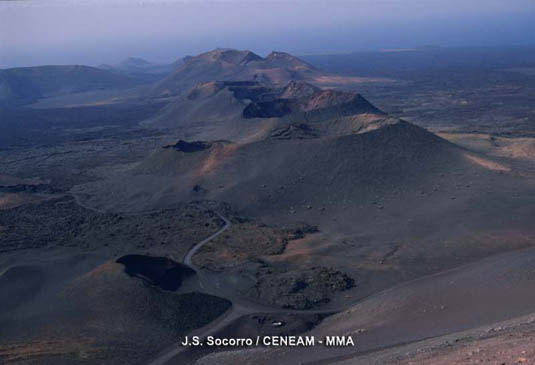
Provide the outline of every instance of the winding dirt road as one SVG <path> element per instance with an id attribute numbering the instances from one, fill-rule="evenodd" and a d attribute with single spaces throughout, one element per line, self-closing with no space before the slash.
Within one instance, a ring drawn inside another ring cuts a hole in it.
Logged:
<path id="1" fill-rule="evenodd" d="M 190 335 L 194 336 L 198 336 L 204 339 L 211 334 L 216 332 L 238 318 L 246 314 L 257 312 L 258 308 L 248 308 L 232 301 L 232 308 L 217 320 L 192 332 Z M 184 258 L 184 264 L 196 271 L 198 276 L 200 286 L 211 295 L 214 291 L 213 285 L 208 285 L 200 268 L 193 263 L 192 258 L 204 245 L 220 235 L 232 226 L 231 221 L 218 212 L 214 212 L 218 217 L 224 221 L 224 226 L 219 230 L 198 243 L 190 249 Z M 188 348 L 177 344 L 167 349 L 163 352 L 149 364 L 153 365 L 163 365 Z M 217 283 L 215 286 L 218 287 Z"/>
<path id="2" fill-rule="evenodd" d="M 200 270 L 192 261 L 192 257 L 207 243 L 221 234 L 231 227 L 232 223 L 228 219 L 217 212 L 214 212 L 218 217 L 224 221 L 224 225 L 221 229 L 214 233 L 210 236 L 193 246 L 186 255 L 184 259 L 184 264 L 196 271 Z"/>
<path id="3" fill-rule="evenodd" d="M 184 257 L 184 264 L 196 271 L 200 287 L 204 293 L 222 297 L 232 302 L 232 307 L 222 316 L 205 326 L 192 331 L 189 336 L 199 336 L 201 340 L 205 340 L 207 336 L 212 335 L 237 319 L 245 315 L 256 313 L 282 313 L 286 314 L 291 313 L 314 313 L 318 314 L 331 313 L 334 311 L 316 310 L 285 310 L 275 307 L 265 305 L 251 301 L 241 296 L 238 291 L 234 290 L 231 286 L 228 281 L 222 280 L 222 275 L 213 275 L 205 271 L 193 263 L 192 258 L 204 245 L 220 235 L 232 226 L 231 221 L 219 213 L 214 211 L 217 216 L 224 221 L 225 225 L 219 230 L 192 247 Z M 177 344 L 162 351 L 149 365 L 162 365 L 167 363 L 180 354 L 189 348 Z"/>

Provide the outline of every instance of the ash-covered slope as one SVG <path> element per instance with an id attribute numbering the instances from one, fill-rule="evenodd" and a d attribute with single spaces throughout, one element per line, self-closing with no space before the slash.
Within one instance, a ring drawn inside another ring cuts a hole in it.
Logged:
<path id="1" fill-rule="evenodd" d="M 105 70 L 87 66 L 75 65 L 70 66 L 41 66 L 35 67 L 13 68 L 0 70 L 0 106 L 14 106 L 33 102 L 40 98 L 78 92 L 97 90 L 123 89 L 139 85 L 140 81 L 130 77 Z"/>
<path id="2" fill-rule="evenodd" d="M 266 214 L 283 216 L 291 212 L 292 208 L 310 205 L 316 209 L 327 206 L 339 207 L 348 199 L 370 203 L 375 198 L 369 194 L 369 187 L 390 186 L 394 181 L 397 186 L 412 186 L 422 183 L 428 175 L 450 170 L 454 166 L 459 166 L 463 152 L 457 147 L 427 131 L 404 121 L 393 120 L 388 123 L 376 124 L 373 130 L 359 133 L 322 135 L 322 131 L 307 124 L 291 124 L 287 127 L 271 129 L 264 138 L 250 142 L 239 143 L 224 141 L 193 143 L 204 148 L 160 148 L 146 159 L 125 173 L 129 177 L 118 177 L 130 181 L 129 185 L 120 187 L 116 184 L 79 187 L 82 192 L 92 196 L 88 204 L 107 209 L 149 209 L 153 205 L 168 204 L 172 202 L 203 198 L 226 201 L 249 214 L 262 216 Z M 117 200 L 110 203 L 98 190 L 112 191 Z"/>
<path id="3" fill-rule="evenodd" d="M 370 132 L 318 138 L 306 138 L 308 130 L 290 131 L 305 137 L 301 138 L 277 138 L 273 136 L 261 141 L 240 145 L 229 145 L 206 154 L 206 158 L 194 169 L 195 173 L 191 183 L 202 187 L 216 198 L 231 202 L 237 207 L 256 213 L 266 210 L 274 212 L 289 212 L 294 207 L 301 207 L 305 204 L 318 208 L 326 205 L 330 201 L 337 206 L 346 198 L 358 199 L 367 193 L 364 187 L 388 185 L 393 182 L 410 185 L 436 170 L 438 165 L 446 169 L 460 157 L 459 149 L 422 128 L 400 121 L 391 124 L 383 125 Z"/>
<path id="4" fill-rule="evenodd" d="M 0 334 L 0 363 L 8 363 L 15 358 L 17 362 L 54 364 L 71 363 L 96 363 L 119 364 L 137 362 L 147 363 L 162 348 L 175 343 L 179 337 L 214 320 L 228 309 L 231 303 L 225 299 L 197 292 L 185 292 L 176 287 L 177 281 L 187 275 L 194 275 L 178 263 L 162 257 L 131 255 L 121 257 L 118 264 L 112 261 L 105 262 L 89 271 L 84 267 L 94 257 L 87 255 L 77 255 L 69 259 L 60 258 L 44 264 L 21 265 L 10 268 L 7 276 L 0 276 L 0 288 L 9 298 L 0 315 L 3 330 Z M 131 274 L 133 269 L 145 269 L 139 276 Z M 157 282 L 151 282 L 155 275 Z M 33 347 L 40 350 L 26 350 Z M 183 269 L 177 273 L 176 267 Z"/>
<path id="5" fill-rule="evenodd" d="M 197 84 L 210 81 L 225 81 L 229 80 L 240 81 L 259 81 L 272 84 L 285 84 L 292 80 L 311 80 L 326 74 L 309 64 L 295 57 L 283 52 L 274 52 L 263 58 L 250 51 L 229 49 L 215 49 L 215 50 L 184 59 L 184 63 L 181 67 L 168 77 L 155 85 L 151 92 L 152 96 L 171 96 L 178 95 Z"/>

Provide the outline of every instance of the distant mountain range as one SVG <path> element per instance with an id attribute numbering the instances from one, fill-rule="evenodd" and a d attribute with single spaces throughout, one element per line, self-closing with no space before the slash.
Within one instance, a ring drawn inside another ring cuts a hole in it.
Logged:
<path id="1" fill-rule="evenodd" d="M 59 95 L 95 90 L 124 89 L 133 87 L 140 84 L 140 81 L 128 76 L 88 66 L 74 65 L 70 66 L 45 66 L 18 68 L 0 69 L 0 106 L 13 106 L 32 103 L 41 98 Z"/>
<path id="2" fill-rule="evenodd" d="M 146 84 L 148 86 L 138 93 L 129 93 L 130 97 L 168 98 L 178 96 L 198 84 L 213 81 L 252 81 L 267 85 L 285 86 L 292 80 L 306 82 L 319 87 L 343 86 L 370 81 L 357 77 L 349 77 L 323 71 L 296 57 L 284 52 L 272 52 L 264 58 L 248 50 L 223 49 L 220 48 L 194 56 L 187 56 L 169 64 L 155 64 L 141 58 L 131 57 L 112 65 L 105 64 L 95 67 L 75 65 L 63 66 L 46 66 L 14 68 L 0 70 L 0 106 L 13 106 L 33 103 L 39 99 L 88 91 L 124 89 Z"/>
<path id="3" fill-rule="evenodd" d="M 155 64 L 141 58 L 130 57 L 114 65 L 103 64 L 97 67 L 101 69 L 118 73 L 133 77 L 140 80 L 150 83 L 155 82 L 164 78 L 181 66 L 184 62 L 182 58 L 170 64 Z"/>

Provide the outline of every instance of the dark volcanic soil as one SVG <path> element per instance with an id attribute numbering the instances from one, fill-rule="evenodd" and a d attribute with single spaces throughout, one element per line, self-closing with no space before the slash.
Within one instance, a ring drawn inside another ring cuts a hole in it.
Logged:
<path id="1" fill-rule="evenodd" d="M 176 262 L 167 258 L 161 257 L 154 257 L 142 255 L 127 255 L 119 258 L 116 262 L 124 265 L 126 273 L 134 277 L 139 277 L 164 290 L 175 291 L 179 288 L 184 279 L 195 274 L 195 271 L 185 265 Z"/>
<path id="2" fill-rule="evenodd" d="M 183 140 L 179 140 L 176 144 L 167 146 L 163 148 L 172 148 L 178 151 L 187 152 L 196 152 L 205 150 L 210 148 L 211 144 L 210 143 L 201 141 L 189 142 Z"/>
<path id="3" fill-rule="evenodd" d="M 92 364 L 97 363 L 122 364 L 149 360 L 160 349 L 175 342 L 178 336 L 209 323 L 226 311 L 232 305 L 227 300 L 202 293 L 178 291 L 183 280 L 195 273 L 187 267 L 168 258 L 140 255 L 146 253 L 157 255 L 182 257 L 191 246 L 219 229 L 223 221 L 216 215 L 195 205 L 182 205 L 175 208 L 133 215 L 127 214 L 103 213 L 79 206 L 74 198 L 67 196 L 52 196 L 47 200 L 0 211 L 1 244 L 0 269 L 0 292 L 6 296 L 0 316 L 0 363 L 14 361 L 44 364 L 73 363 Z M 121 257 L 116 264 L 116 256 L 128 254 Z"/>
<path id="4" fill-rule="evenodd" d="M 256 285 L 249 291 L 249 295 L 257 298 L 263 301 L 283 308 L 298 309 L 302 310 L 316 308 L 324 304 L 329 302 L 333 293 L 344 291 L 351 288 L 355 285 L 354 279 L 339 271 L 323 267 L 316 267 L 309 269 L 277 272 L 277 269 L 267 268 L 260 269 L 258 276 L 260 277 Z"/>

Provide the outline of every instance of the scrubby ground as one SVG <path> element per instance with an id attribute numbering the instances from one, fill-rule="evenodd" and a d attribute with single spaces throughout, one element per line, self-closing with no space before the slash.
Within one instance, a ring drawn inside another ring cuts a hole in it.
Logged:
<path id="1" fill-rule="evenodd" d="M 168 253 L 180 258 L 196 241 L 197 235 L 208 235 L 219 228 L 222 224 L 221 220 L 212 213 L 191 205 L 136 215 L 131 215 L 97 212 L 78 205 L 73 197 L 65 196 L 47 200 L 41 203 L 27 204 L 12 209 L 0 211 L 0 224 L 4 227 L 1 251 L 9 251 L 34 248 L 44 248 L 55 249 L 67 247 L 89 250 L 105 248 L 112 253 L 141 252 L 149 251 L 153 254 Z"/>

